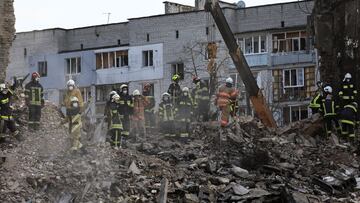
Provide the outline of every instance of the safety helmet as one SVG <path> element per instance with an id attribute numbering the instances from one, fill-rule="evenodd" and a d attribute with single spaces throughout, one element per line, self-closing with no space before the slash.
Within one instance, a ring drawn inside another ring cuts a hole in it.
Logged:
<path id="1" fill-rule="evenodd" d="M 125 88 L 128 88 L 128 85 L 124 84 L 123 83 L 120 87 L 121 90 Z"/>
<path id="2" fill-rule="evenodd" d="M 326 93 L 330 93 L 331 95 L 332 91 L 333 91 L 331 86 L 327 86 L 325 87 L 324 88 L 324 92 Z"/>
<path id="3" fill-rule="evenodd" d="M 193 79 L 193 83 L 195 83 L 195 84 L 201 80 L 201 78 L 197 76 L 194 76 Z"/>
<path id="4" fill-rule="evenodd" d="M 71 102 L 78 102 L 79 101 L 77 97 L 76 96 L 72 96 L 70 99 Z"/>
<path id="5" fill-rule="evenodd" d="M 226 80 L 226 84 L 227 83 L 233 84 L 233 79 L 230 77 L 229 76 Z"/>
<path id="6" fill-rule="evenodd" d="M 118 93 L 115 91 L 111 91 L 109 94 L 110 98 L 114 97 L 112 96 Z"/>
<path id="7" fill-rule="evenodd" d="M 170 97 L 170 94 L 166 92 L 162 94 L 162 98 L 169 97 Z"/>
<path id="8" fill-rule="evenodd" d="M 5 88 L 6 90 L 6 84 L 5 83 L 1 83 L 0 86 L 0 91 L 4 90 Z"/>
<path id="9" fill-rule="evenodd" d="M 75 81 L 71 79 L 67 81 L 67 86 L 75 86 Z"/>
<path id="10" fill-rule="evenodd" d="M 184 92 L 189 92 L 189 88 L 187 87 L 185 87 L 181 90 Z"/>
<path id="11" fill-rule="evenodd" d="M 174 81 L 178 81 L 180 78 L 181 77 L 177 74 L 175 74 L 174 76 L 173 74 L 172 80 Z"/>
<path id="12" fill-rule="evenodd" d="M 141 95 L 139 90 L 135 89 L 137 90 L 134 90 L 133 95 L 134 96 L 140 96 Z"/>
<path id="13" fill-rule="evenodd" d="M 346 73 L 345 77 L 343 78 L 346 79 L 352 79 L 352 75 L 350 73 Z"/>
<path id="14" fill-rule="evenodd" d="M 40 74 L 37 72 L 33 72 L 32 75 L 32 79 L 40 78 Z"/>
<path id="15" fill-rule="evenodd" d="M 111 98 L 114 100 L 116 100 L 120 99 L 120 97 L 116 92 L 114 95 L 113 94 Z"/>

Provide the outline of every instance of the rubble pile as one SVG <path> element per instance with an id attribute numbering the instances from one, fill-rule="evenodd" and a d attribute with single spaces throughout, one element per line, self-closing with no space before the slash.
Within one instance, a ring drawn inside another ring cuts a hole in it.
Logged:
<path id="1" fill-rule="evenodd" d="M 162 135 L 152 134 L 132 140 L 128 144 L 128 149 L 115 150 L 110 147 L 108 143 L 94 142 L 93 135 L 89 134 L 82 137 L 85 148 L 77 152 L 69 152 L 70 144 L 67 129 L 60 124 L 61 116 L 56 107 L 52 105 L 46 105 L 43 111 L 42 132 L 28 132 L 25 126 L 21 128 L 24 140 L 19 142 L 13 138 L 0 145 L 1 152 L 0 173 L 0 202 L 158 202 L 220 202 L 358 202 L 360 194 L 357 184 L 359 173 L 359 160 L 355 149 L 340 143 L 335 136 L 327 140 L 315 135 L 321 135 L 321 128 L 317 127 L 320 123 L 318 118 L 309 119 L 275 131 L 268 130 L 257 121 L 252 119 L 244 119 L 237 125 L 223 131 L 211 124 L 195 124 L 191 140 L 187 141 L 164 137 Z M 25 123 L 26 116 L 22 115 L 19 120 Z"/>

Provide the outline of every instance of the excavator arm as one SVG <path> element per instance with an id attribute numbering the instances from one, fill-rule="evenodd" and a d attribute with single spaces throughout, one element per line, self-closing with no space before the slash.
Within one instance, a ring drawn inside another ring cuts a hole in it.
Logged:
<path id="1" fill-rule="evenodd" d="M 205 6 L 205 11 L 210 12 L 224 40 L 234 64 L 242 80 L 249 95 L 254 108 L 257 115 L 265 126 L 272 128 L 276 128 L 277 126 L 272 114 L 266 103 L 265 99 L 261 91 L 258 86 L 256 81 L 242 52 L 239 47 L 228 23 L 217 0 L 207 0 Z"/>

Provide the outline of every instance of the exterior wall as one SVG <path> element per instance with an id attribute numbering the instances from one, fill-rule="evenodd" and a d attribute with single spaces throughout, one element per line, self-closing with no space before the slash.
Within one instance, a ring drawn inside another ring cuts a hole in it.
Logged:
<path id="1" fill-rule="evenodd" d="M 165 6 L 165 14 L 175 13 L 186 12 L 192 11 L 196 9 L 195 8 L 191 6 L 184 5 L 176 3 L 166 1 L 164 2 Z"/>
<path id="2" fill-rule="evenodd" d="M 191 79 L 195 73 L 194 66 L 195 65 L 199 76 L 204 79 L 210 78 L 207 72 L 206 46 L 210 39 L 218 44 L 218 52 L 216 61 L 219 67 L 218 76 L 219 82 L 223 82 L 225 78 L 237 73 L 224 42 L 217 28 L 213 29 L 214 22 L 207 18 L 209 14 L 203 11 L 190 12 L 131 19 L 126 23 L 121 23 L 80 28 L 68 30 L 57 29 L 31 32 L 18 34 L 11 51 L 11 63 L 8 70 L 9 76 L 22 76 L 32 71 L 36 71 L 38 61 L 48 61 L 48 76 L 41 79 L 42 84 L 46 87 L 48 98 L 55 103 L 59 102 L 61 95 L 60 90 L 64 88 L 66 82 L 69 78 L 66 74 L 66 58 L 81 57 L 82 73 L 71 77 L 77 81 L 80 87 L 90 88 L 92 95 L 96 96 L 96 87 L 106 85 L 110 87 L 114 84 L 129 83 L 130 91 L 137 89 L 141 90 L 144 83 L 150 82 L 155 84 L 155 97 L 158 103 L 162 93 L 166 91 L 171 82 L 171 77 L 173 73 L 172 64 L 183 63 L 185 68 L 185 79 L 179 83 L 183 86 L 193 87 Z M 224 8 L 225 15 L 234 33 L 237 38 L 259 35 L 266 36 L 267 51 L 263 53 L 244 55 L 259 84 L 271 104 L 274 99 L 273 91 L 268 90 L 274 87 L 273 81 L 274 79 L 273 70 L 297 67 L 315 67 L 316 61 L 315 53 L 312 49 L 309 53 L 304 52 L 272 53 L 272 34 L 283 31 L 300 29 L 304 31 L 306 24 L 306 15 L 303 8 L 312 8 L 313 2 L 306 1 L 239 9 L 229 8 Z M 96 53 L 107 52 L 117 50 L 128 50 L 129 63 L 127 67 L 96 70 Z M 154 50 L 154 67 L 142 67 L 142 54 L 143 50 Z M 243 105 L 246 105 L 246 98 L 243 85 L 240 77 L 236 76 L 243 95 Z M 280 120 L 283 114 L 281 106 L 280 111 L 274 111 Z M 302 101 L 293 101 L 290 105 L 299 105 Z M 24 48 L 27 48 L 27 55 L 24 57 Z M 207 27 L 211 30 L 208 36 L 206 32 Z M 284 20 L 284 28 L 280 22 Z M 179 37 L 175 37 L 178 31 Z M 120 39 L 121 45 L 117 44 Z M 310 81 L 307 86 L 311 87 Z M 102 105 L 100 101 L 97 105 Z"/>

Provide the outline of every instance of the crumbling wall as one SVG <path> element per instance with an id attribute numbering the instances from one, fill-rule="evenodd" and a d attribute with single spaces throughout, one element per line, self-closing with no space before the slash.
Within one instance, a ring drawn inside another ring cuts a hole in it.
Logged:
<path id="1" fill-rule="evenodd" d="M 6 77 L 6 69 L 8 65 L 9 61 L 9 50 L 11 46 L 12 42 L 14 38 L 15 30 L 14 26 L 15 22 L 15 17 L 14 13 L 13 0 L 0 0 L 0 81 L 4 81 Z"/>

